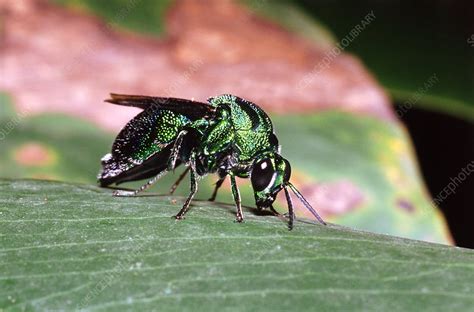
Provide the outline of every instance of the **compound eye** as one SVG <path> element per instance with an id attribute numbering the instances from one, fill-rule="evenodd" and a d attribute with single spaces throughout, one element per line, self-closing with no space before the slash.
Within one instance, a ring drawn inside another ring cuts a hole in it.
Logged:
<path id="1" fill-rule="evenodd" d="M 262 191 L 268 187 L 273 182 L 274 178 L 275 170 L 272 163 L 269 159 L 264 159 L 259 162 L 255 164 L 252 170 L 251 179 L 252 185 L 254 190 L 258 192 Z"/>
<path id="2" fill-rule="evenodd" d="M 284 158 L 285 168 L 284 173 L 284 177 L 283 179 L 286 184 L 290 179 L 291 173 L 291 167 L 289 162 L 285 159 Z"/>

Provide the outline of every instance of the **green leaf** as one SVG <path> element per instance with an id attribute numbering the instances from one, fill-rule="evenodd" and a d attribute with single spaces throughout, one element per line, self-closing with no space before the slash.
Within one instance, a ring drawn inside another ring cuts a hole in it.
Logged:
<path id="1" fill-rule="evenodd" d="M 463 5 L 448 8 L 439 3 L 431 5 L 420 6 L 413 2 L 408 2 L 402 5 L 398 2 L 374 1 L 349 2 L 339 1 L 319 1 L 293 0 L 292 2 L 302 5 L 304 12 L 328 27 L 339 41 L 350 34 L 351 30 L 359 24 L 366 14 L 372 11 L 376 17 L 369 27 L 365 28 L 346 48 L 346 52 L 357 55 L 396 101 L 403 103 L 409 102 L 414 97 L 421 97 L 412 105 L 454 115 L 470 121 L 474 121 L 474 96 L 472 68 L 474 64 L 473 49 L 468 40 L 472 34 L 467 32 L 468 15 L 463 16 Z M 423 92 L 418 91 L 434 75 L 438 76 L 437 82 Z M 410 15 L 400 14 L 400 9 L 411 13 Z M 439 25 L 435 31 L 433 25 Z"/>
<path id="2" fill-rule="evenodd" d="M 100 167 L 100 159 L 110 147 L 112 140 L 111 136 L 88 122 L 72 117 L 56 114 L 48 114 L 31 117 L 21 117 L 20 115 L 9 118 L 0 118 L 0 129 L 8 129 L 0 142 L 0 176 L 14 178 L 35 178 L 63 180 L 93 183 Z M 32 158 L 29 162 L 23 158 Z"/>
<path id="3" fill-rule="evenodd" d="M 111 0 L 105 1 L 83 0 L 53 0 L 54 2 L 65 6 L 83 10 L 90 12 L 99 16 L 107 22 L 107 26 L 119 27 L 142 33 L 160 36 L 164 30 L 164 25 L 163 21 L 165 13 L 173 0 L 163 0 L 159 1 L 153 0 Z"/>
<path id="4" fill-rule="evenodd" d="M 11 104 L 11 100 L 7 93 L 0 92 L 0 118 L 12 118 L 16 116 L 15 110 L 14 109 Z"/>
<path id="5" fill-rule="evenodd" d="M 467 311 L 473 307 L 474 252 L 470 250 L 356 231 L 334 225 L 324 226 L 298 221 L 294 230 L 288 231 L 284 222 L 273 216 L 255 215 L 253 210 L 245 209 L 246 223 L 234 223 L 234 209 L 232 205 L 214 204 L 204 201 L 195 201 L 185 221 L 177 221 L 171 218 L 179 209 L 184 199 L 165 196 L 146 196 L 135 198 L 113 198 L 108 190 L 86 185 L 24 180 L 0 180 L 0 310 L 68 310 L 80 308 L 92 310 L 136 310 L 223 311 L 259 310 L 330 311 L 336 310 L 393 311 Z"/>
<path id="6" fill-rule="evenodd" d="M 336 44 L 337 40 L 330 30 L 317 19 L 304 12 L 301 8 L 290 1 L 271 1 L 271 2 L 263 0 L 245 0 L 241 1 L 252 11 L 277 24 L 279 24 L 285 28 L 301 36 L 318 44 L 320 47 L 331 48 Z"/>
<path id="7" fill-rule="evenodd" d="M 311 187 L 330 187 L 331 183 L 346 181 L 353 185 L 362 198 L 361 202 L 352 205 L 345 211 L 337 213 L 327 209 L 330 221 L 365 230 L 411 238 L 445 243 L 449 241 L 443 219 L 424 188 L 422 179 L 418 170 L 409 138 L 405 130 L 398 123 L 389 123 L 364 116 L 358 116 L 337 112 L 328 112 L 303 116 L 274 116 L 276 133 L 282 145 L 282 154 L 290 160 L 294 169 L 292 178 L 300 188 L 306 184 L 308 188 L 302 191 L 319 211 L 332 205 L 322 202 L 321 198 L 311 196 Z M 344 199 L 344 190 L 337 189 L 333 194 L 332 202 Z M 305 183 L 297 182 L 305 179 Z"/>

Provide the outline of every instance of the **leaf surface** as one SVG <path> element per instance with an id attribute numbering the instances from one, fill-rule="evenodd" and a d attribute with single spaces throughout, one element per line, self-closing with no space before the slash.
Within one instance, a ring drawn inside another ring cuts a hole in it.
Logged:
<path id="1" fill-rule="evenodd" d="M 147 310 L 213 311 L 268 310 L 328 311 L 340 310 L 389 311 L 468 311 L 473 307 L 474 251 L 356 231 L 335 225 L 323 226 L 298 221 L 295 229 L 290 232 L 283 221 L 268 215 L 255 215 L 253 210 L 245 209 L 246 223 L 234 224 L 234 208 L 229 205 L 196 200 L 185 221 L 176 221 L 170 217 L 177 212 L 185 198 L 162 196 L 145 196 L 134 198 L 114 198 L 109 190 L 87 185 L 25 180 L 0 180 L 0 309 L 15 311 L 23 308 L 29 310 L 86 309 L 91 311 L 136 309 Z"/>

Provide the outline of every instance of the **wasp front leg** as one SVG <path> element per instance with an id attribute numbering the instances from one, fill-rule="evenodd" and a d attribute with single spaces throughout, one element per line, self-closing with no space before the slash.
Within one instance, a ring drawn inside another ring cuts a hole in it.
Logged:
<path id="1" fill-rule="evenodd" d="M 275 209 L 272 204 L 271 206 L 270 204 L 269 209 L 275 216 L 280 217 L 283 215 L 281 214 L 277 211 Z"/>
<path id="2" fill-rule="evenodd" d="M 241 204 L 241 199 L 239 190 L 237 186 L 235 177 L 234 175 L 230 175 L 231 179 L 231 185 L 233 197 L 236 204 L 237 211 L 236 212 L 236 221 L 240 223 L 241 222 L 243 222 L 243 216 Z"/>
<path id="3" fill-rule="evenodd" d="M 296 219 L 295 214 L 291 197 L 286 187 L 284 187 L 284 191 L 286 196 L 288 207 L 289 220 L 288 227 L 289 230 L 292 230 L 293 228 L 295 217 Z"/>

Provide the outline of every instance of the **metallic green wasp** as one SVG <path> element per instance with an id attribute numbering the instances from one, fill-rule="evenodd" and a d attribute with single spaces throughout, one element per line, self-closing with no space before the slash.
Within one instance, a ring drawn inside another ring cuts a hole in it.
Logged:
<path id="1" fill-rule="evenodd" d="M 174 191 L 186 174 L 190 173 L 191 191 L 182 208 L 176 215 L 176 219 L 182 219 L 190 207 L 190 204 L 198 189 L 198 178 L 211 173 L 216 173 L 219 177 L 210 201 L 214 200 L 218 190 L 226 178 L 230 176 L 232 193 L 237 208 L 236 221 L 243 222 L 240 193 L 236 181 L 236 177 L 251 178 L 257 209 L 267 208 L 277 215 L 272 205 L 278 193 L 283 189 L 287 198 L 289 221 L 289 228 L 292 229 L 295 217 L 292 201 L 288 189 L 292 190 L 305 206 L 321 223 L 325 224 L 319 215 L 290 182 L 291 168 L 289 162 L 280 155 L 280 147 L 270 119 L 262 109 L 253 103 L 232 95 L 222 95 L 208 99 L 208 104 L 184 99 L 111 94 L 111 98 L 105 101 L 118 105 L 138 107 L 144 109 L 124 127 L 113 143 L 112 152 L 102 157 L 102 169 L 98 176 L 101 186 L 145 179 L 151 180 L 134 192 L 124 191 L 115 191 L 114 196 L 133 196 L 146 189 L 166 173 L 183 164 L 187 167 L 183 173 L 171 188 L 170 193 Z"/>

